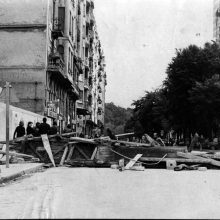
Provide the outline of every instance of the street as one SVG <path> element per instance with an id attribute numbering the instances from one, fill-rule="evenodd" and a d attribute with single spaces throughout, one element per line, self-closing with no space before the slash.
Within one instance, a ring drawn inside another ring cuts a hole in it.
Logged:
<path id="1" fill-rule="evenodd" d="M 218 170 L 199 171 L 176 171 L 161 169 L 147 169 L 144 171 L 127 171 L 121 172 L 117 170 L 106 168 L 78 168 L 59 167 L 47 169 L 45 172 L 36 173 L 29 177 L 21 179 L 6 185 L 0 188 L 1 201 L 0 202 L 0 208 L 1 218 L 87 218 L 220 218 L 220 189 L 219 185 L 220 173 Z"/>

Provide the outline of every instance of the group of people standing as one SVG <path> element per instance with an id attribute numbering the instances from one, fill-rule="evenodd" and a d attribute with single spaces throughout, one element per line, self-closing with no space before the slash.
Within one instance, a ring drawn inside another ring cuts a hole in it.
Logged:
<path id="1" fill-rule="evenodd" d="M 39 136 L 43 134 L 54 135 L 52 134 L 57 134 L 58 132 L 57 122 L 55 121 L 54 121 L 52 126 L 50 126 L 47 122 L 47 118 L 43 118 L 43 123 L 37 122 L 35 126 L 33 128 L 33 122 L 29 121 L 25 130 L 24 123 L 25 122 L 21 121 L 19 122 L 19 126 L 17 126 L 14 132 L 13 138 L 15 139 L 16 138 L 22 137 L 26 135 L 31 135 L 35 137 Z"/>

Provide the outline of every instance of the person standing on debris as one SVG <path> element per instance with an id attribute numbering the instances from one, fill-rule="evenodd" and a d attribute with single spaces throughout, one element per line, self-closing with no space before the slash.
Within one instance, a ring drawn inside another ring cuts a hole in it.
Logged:
<path id="1" fill-rule="evenodd" d="M 23 137 L 25 134 L 24 122 L 22 121 L 20 121 L 19 124 L 19 126 L 17 126 L 14 132 L 13 139 L 21 137 Z"/>
<path id="2" fill-rule="evenodd" d="M 33 122 L 30 122 L 29 120 L 26 130 L 26 134 L 29 135 L 33 135 L 34 134 L 34 130 L 32 126 L 33 126 Z"/>
<path id="3" fill-rule="evenodd" d="M 199 140 L 199 136 L 197 132 L 193 135 L 195 136 L 193 137 L 189 147 L 189 152 L 191 152 L 196 146 L 200 145 Z"/>
<path id="4" fill-rule="evenodd" d="M 50 129 L 50 125 L 47 123 L 47 118 L 44 117 L 43 119 L 43 123 L 40 124 L 39 130 L 40 134 L 49 134 Z"/>
<path id="5" fill-rule="evenodd" d="M 58 133 L 57 122 L 55 121 L 54 120 L 53 125 L 50 129 L 49 131 L 49 135 L 53 135 Z"/>
<path id="6" fill-rule="evenodd" d="M 84 138 L 85 137 L 82 131 L 79 135 L 80 138 Z"/>
<path id="7" fill-rule="evenodd" d="M 40 136 L 40 124 L 41 123 L 37 122 L 34 128 L 32 129 L 34 129 L 34 133 L 33 136 L 36 137 Z"/>

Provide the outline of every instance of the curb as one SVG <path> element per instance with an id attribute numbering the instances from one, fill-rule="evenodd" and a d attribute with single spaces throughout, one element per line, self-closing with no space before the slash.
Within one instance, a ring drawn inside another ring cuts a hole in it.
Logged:
<path id="1" fill-rule="evenodd" d="M 44 167 L 45 164 L 43 164 L 45 163 L 41 164 L 35 167 L 29 168 L 24 170 L 8 176 L 6 177 L 4 177 L 0 178 L 0 184 L 7 182 L 22 176 L 26 174 L 32 173 L 36 172 L 43 167 Z"/>

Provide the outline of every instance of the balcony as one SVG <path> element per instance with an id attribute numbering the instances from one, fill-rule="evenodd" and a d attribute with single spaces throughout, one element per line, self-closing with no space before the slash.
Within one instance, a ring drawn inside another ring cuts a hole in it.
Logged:
<path id="1" fill-rule="evenodd" d="M 62 74 L 62 76 L 66 77 L 64 75 L 64 63 L 60 57 L 54 54 L 53 54 L 49 56 L 48 68 L 47 69 L 48 71 Z"/>
<path id="2" fill-rule="evenodd" d="M 84 101 L 84 102 L 83 104 L 83 100 L 80 100 L 76 102 L 77 114 L 80 115 L 90 115 L 92 110 L 91 106 L 88 101 Z"/>
<path id="3" fill-rule="evenodd" d="M 53 22 L 52 37 L 53 39 L 57 39 L 59 37 L 63 37 L 64 35 L 64 19 L 58 18 L 57 18 L 53 20 L 54 24 Z"/>

